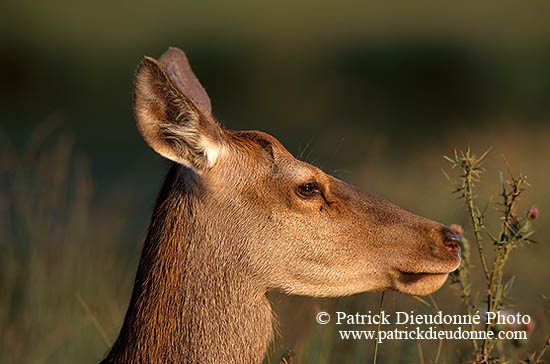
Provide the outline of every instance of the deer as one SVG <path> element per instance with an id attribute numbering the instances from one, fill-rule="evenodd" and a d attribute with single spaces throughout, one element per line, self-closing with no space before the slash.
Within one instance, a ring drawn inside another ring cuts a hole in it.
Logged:
<path id="1" fill-rule="evenodd" d="M 384 200 L 367 193 L 296 158 L 272 135 L 259 131 L 235 131 L 225 128 L 213 117 L 210 99 L 193 72 L 184 51 L 171 48 L 157 60 L 146 56 L 140 63 L 135 74 L 133 108 L 139 132 L 154 151 L 172 162 L 156 201 L 141 256 L 129 305 L 118 337 L 101 364 L 146 363 L 256 364 L 262 362 L 273 339 L 273 313 L 266 293 L 273 291 L 312 297 L 339 297 L 370 291 L 393 290 L 412 295 L 427 295 L 439 289 L 460 263 L 460 244 L 452 230 L 440 223 L 415 215 Z"/>

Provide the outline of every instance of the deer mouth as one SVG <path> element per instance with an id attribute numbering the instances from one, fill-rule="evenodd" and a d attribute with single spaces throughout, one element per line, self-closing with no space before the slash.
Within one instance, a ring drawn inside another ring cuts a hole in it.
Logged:
<path id="1" fill-rule="evenodd" d="M 406 294 L 423 296 L 433 293 L 443 286 L 449 274 L 458 268 L 461 261 L 459 244 L 454 239 L 450 238 L 445 240 L 445 249 L 436 250 L 430 259 L 426 257 L 420 262 L 408 262 L 400 266 L 394 267 L 394 273 L 392 276 L 392 288 L 398 291 Z"/>
<path id="2" fill-rule="evenodd" d="M 402 277 L 404 281 L 408 281 L 413 282 L 426 277 L 435 276 L 446 276 L 451 272 L 414 272 L 398 271 L 399 273 Z"/>

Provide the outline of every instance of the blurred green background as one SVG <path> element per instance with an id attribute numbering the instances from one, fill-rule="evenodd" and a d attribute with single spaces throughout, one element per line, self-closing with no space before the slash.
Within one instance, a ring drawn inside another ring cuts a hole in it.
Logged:
<path id="1" fill-rule="evenodd" d="M 135 126 L 131 110 L 133 72 L 144 55 L 158 57 L 170 46 L 182 47 L 212 100 L 214 115 L 230 129 L 260 129 L 276 136 L 291 152 L 337 176 L 419 214 L 447 223 L 460 223 L 470 230 L 463 206 L 450 195 L 451 187 L 439 171 L 447 166 L 441 155 L 470 146 L 479 154 L 493 145 L 479 195 L 482 202 L 498 194 L 498 172 L 505 169 L 500 155 L 504 154 L 515 171 L 527 174 L 533 186 L 524 201 L 524 210 L 534 204 L 542 211 L 536 236 L 539 243 L 514 252 L 508 276 L 517 275 L 512 294 L 517 311 L 532 315 L 537 324 L 533 337 L 519 349 L 506 342 L 501 349 L 516 359 L 540 347 L 550 328 L 547 302 L 550 249 L 545 238 L 550 232 L 545 212 L 550 210 L 547 182 L 550 177 L 550 2 L 493 1 L 477 2 L 404 1 L 280 2 L 57 1 L 3 0 L 0 13 L 0 363 L 97 363 L 119 332 L 153 204 L 168 164 L 145 145 Z M 276 363 L 286 345 L 294 348 L 298 363 L 364 362 L 370 360 L 373 345 L 369 342 L 343 342 L 336 337 L 336 327 L 321 327 L 314 322 L 316 310 L 377 310 L 379 294 L 374 293 L 324 301 L 272 294 L 281 325 L 270 358 Z M 378 361 L 384 363 L 421 362 L 419 351 L 427 362 L 434 359 L 438 342 L 384 342 Z M 386 310 L 427 310 L 421 304 L 406 295 L 386 294 Z M 448 284 L 433 297 L 444 312 L 459 312 L 455 289 Z M 458 363 L 468 351 L 468 343 L 450 342 L 444 344 L 441 362 Z"/>

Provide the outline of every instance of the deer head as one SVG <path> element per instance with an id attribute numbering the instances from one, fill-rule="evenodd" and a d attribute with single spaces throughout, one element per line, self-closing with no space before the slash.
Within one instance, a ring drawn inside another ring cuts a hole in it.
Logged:
<path id="1" fill-rule="evenodd" d="M 426 295 L 440 288 L 449 273 L 459 266 L 460 249 L 452 232 L 441 224 L 415 215 L 358 189 L 294 157 L 271 135 L 257 131 L 233 131 L 223 128 L 212 117 L 209 98 L 194 76 L 182 51 L 172 48 L 158 62 L 151 58 L 145 58 L 137 71 L 135 93 L 135 113 L 139 129 L 150 146 L 161 155 L 192 170 L 202 193 L 202 203 L 211 210 L 211 222 L 220 233 L 230 232 L 243 268 L 266 290 L 276 289 L 293 294 L 312 296 L 342 296 L 367 291 L 391 289 L 414 295 Z"/>

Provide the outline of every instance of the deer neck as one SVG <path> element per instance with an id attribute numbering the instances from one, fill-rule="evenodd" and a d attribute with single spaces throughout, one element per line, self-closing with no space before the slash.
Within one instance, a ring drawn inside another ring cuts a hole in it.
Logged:
<path id="1" fill-rule="evenodd" d="M 118 339 L 104 362 L 109 363 L 261 363 L 272 335 L 272 318 L 271 307 L 264 293 L 254 286 L 228 251 L 230 239 L 222 233 L 211 233 L 197 201 L 201 194 L 189 187 L 193 185 L 177 167 L 172 167 L 158 200 L 143 251 L 130 304 Z"/>

